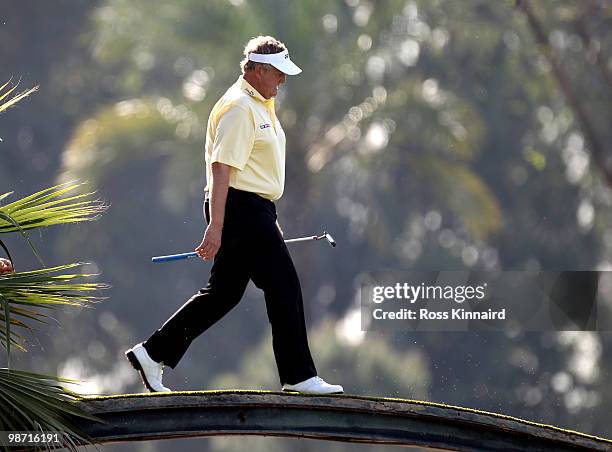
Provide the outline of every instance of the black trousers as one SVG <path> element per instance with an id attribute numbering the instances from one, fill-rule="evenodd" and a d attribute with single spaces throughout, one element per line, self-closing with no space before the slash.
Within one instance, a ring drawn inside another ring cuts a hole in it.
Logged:
<path id="1" fill-rule="evenodd" d="M 289 252 L 276 225 L 276 211 L 274 203 L 257 195 L 230 187 L 228 192 L 221 246 L 214 260 L 208 285 L 197 292 L 156 331 L 143 345 L 153 360 L 175 368 L 193 340 L 213 325 L 239 303 L 250 279 L 264 292 L 267 312 L 272 329 L 273 347 L 281 384 L 294 384 L 317 375 L 308 345 L 300 283 Z M 204 205 L 204 212 L 207 222 L 210 222 L 208 200 Z"/>

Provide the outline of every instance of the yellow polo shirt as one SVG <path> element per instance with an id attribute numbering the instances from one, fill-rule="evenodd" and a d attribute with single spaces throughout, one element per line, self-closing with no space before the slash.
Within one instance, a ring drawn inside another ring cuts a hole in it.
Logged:
<path id="1" fill-rule="evenodd" d="M 208 122 L 205 150 L 207 190 L 211 189 L 212 173 L 211 165 L 215 162 L 220 162 L 231 166 L 229 185 L 237 189 L 255 193 L 269 200 L 278 200 L 284 191 L 285 167 L 285 134 L 275 114 L 274 107 L 274 99 L 266 99 L 241 76 L 237 80 L 216 103 L 211 112 Z"/>

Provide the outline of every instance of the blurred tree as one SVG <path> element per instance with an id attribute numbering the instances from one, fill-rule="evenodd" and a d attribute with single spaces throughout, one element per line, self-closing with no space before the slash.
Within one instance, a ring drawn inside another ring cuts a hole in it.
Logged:
<path id="1" fill-rule="evenodd" d="M 589 0 L 577 3 L 556 1 L 552 6 L 554 14 L 550 14 L 550 10 L 542 11 L 541 5 L 526 1 L 517 2 L 517 6 L 524 13 L 535 38 L 550 66 L 550 70 L 580 124 L 583 135 L 573 135 L 565 148 L 566 159 L 574 165 L 568 165 L 568 179 L 580 185 L 583 198 L 579 212 L 579 218 L 592 218 L 586 223 L 599 231 L 604 238 L 601 268 L 609 268 L 610 254 L 609 225 L 610 221 L 610 186 L 612 182 L 612 169 L 609 151 L 612 138 L 609 122 L 612 99 L 612 71 L 609 64 L 612 41 L 610 26 L 612 19 L 612 8 L 609 2 Z M 610 343 L 612 336 L 608 332 L 597 335 L 589 334 L 565 334 L 560 337 L 562 346 L 573 351 L 566 369 L 552 377 L 558 392 L 563 393 L 566 406 L 573 412 L 579 412 L 582 404 L 595 408 L 593 419 L 595 429 L 604 430 L 604 414 L 610 405 L 610 391 L 604 387 L 594 391 L 592 384 L 597 381 L 603 381 L 605 375 L 612 373 L 612 347 L 601 345 Z M 581 177 L 586 168 L 591 167 L 603 176 L 603 181 L 593 177 Z M 609 309 L 598 313 L 601 320 L 611 315 Z"/>
<path id="2" fill-rule="evenodd" d="M 608 184 L 612 186 L 612 163 L 607 153 L 607 145 L 611 139 L 607 120 L 600 115 L 601 110 L 606 108 L 612 100 L 612 69 L 604 63 L 609 59 L 605 54 L 610 42 L 605 27 L 612 23 L 612 9 L 606 1 L 589 0 L 579 3 L 563 1 L 556 1 L 546 5 L 546 12 L 553 8 L 551 24 L 547 26 L 540 17 L 544 15 L 540 4 L 537 10 L 529 0 L 516 0 L 517 7 L 525 14 L 527 21 L 536 41 L 550 65 L 551 73 L 557 81 L 571 108 L 576 115 L 588 143 L 588 148 L 595 162 Z M 596 86 L 591 92 L 580 92 L 579 86 L 583 86 L 585 74 Z M 568 54 L 572 55 L 567 70 L 563 62 Z M 546 32 L 549 26 L 556 28 L 553 33 Z M 584 67 L 578 67 L 579 62 L 583 63 Z"/>
<path id="3" fill-rule="evenodd" d="M 285 230 L 298 236 L 325 227 L 338 237 L 339 247 L 334 252 L 313 247 L 295 247 L 297 267 L 308 274 L 303 287 L 313 321 L 352 310 L 361 272 L 380 268 L 487 269 L 589 269 L 609 261 L 612 244 L 608 234 L 611 193 L 590 165 L 591 144 L 571 102 L 565 101 L 523 11 L 512 1 L 335 1 L 331 2 L 223 1 L 202 2 L 187 0 L 177 3 L 107 0 L 94 10 L 95 30 L 86 36 L 94 65 L 66 71 L 89 81 L 81 86 L 83 119 L 66 145 L 62 178 L 83 177 L 93 180 L 115 208 L 93 228 L 77 231 L 59 245 L 64 256 L 87 250 L 115 284 L 116 314 L 146 335 L 205 280 L 203 267 L 169 267 L 153 270 L 143 264 L 153 253 L 186 249 L 198 241 L 204 227 L 199 213 L 202 182 L 203 129 L 212 104 L 238 75 L 241 46 L 254 34 L 273 34 L 284 40 L 305 74 L 291 79 L 279 97 L 279 114 L 288 136 L 288 187 L 278 209 Z M 416 342 L 431 362 L 430 397 L 436 400 L 494 410 L 605 434 L 607 428 L 585 414 L 606 387 L 598 373 L 604 356 L 612 349 L 609 337 L 585 334 L 571 337 L 510 332 L 503 334 L 446 334 L 394 335 L 391 342 L 398 351 Z M 554 49 L 594 121 L 609 119 L 610 104 L 601 94 L 602 70 L 610 40 L 607 9 L 601 1 L 583 10 L 570 0 L 553 0 L 547 13 L 534 9 L 551 42 L 567 43 Z M 216 362 L 217 370 L 234 369 L 236 357 L 262 334 L 263 311 L 244 309 L 231 325 L 245 331 Z M 571 364 L 577 349 L 599 345 L 605 352 L 594 354 L 588 379 Z M 583 22 L 590 37 L 589 52 L 582 51 L 571 31 Z M 206 352 L 214 355 L 222 342 L 208 338 Z M 607 148 L 610 142 L 605 124 L 596 128 Z M 197 374 L 215 372 L 198 363 Z M 585 66 L 584 54 L 598 54 Z"/>

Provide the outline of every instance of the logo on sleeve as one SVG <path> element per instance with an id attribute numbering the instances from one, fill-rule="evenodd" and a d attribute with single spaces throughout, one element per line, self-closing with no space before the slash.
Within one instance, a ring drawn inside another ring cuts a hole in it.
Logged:
<path id="1" fill-rule="evenodd" d="M 260 129 L 264 129 L 272 127 L 270 123 L 264 123 L 264 124 L 259 125 Z"/>

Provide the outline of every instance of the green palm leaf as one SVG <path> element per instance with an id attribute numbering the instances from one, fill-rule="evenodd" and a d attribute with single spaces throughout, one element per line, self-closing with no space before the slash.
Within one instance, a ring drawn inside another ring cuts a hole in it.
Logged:
<path id="1" fill-rule="evenodd" d="M 76 444 L 90 443 L 94 441 L 79 429 L 74 422 L 75 418 L 83 418 L 98 422 L 104 421 L 77 408 L 73 403 L 80 398 L 78 394 L 64 387 L 58 383 L 79 383 L 75 380 L 34 373 L 0 368 L 0 431 L 32 431 L 34 426 L 38 425 L 40 430 L 48 432 L 53 431 L 62 432 L 61 438 L 65 447 L 73 452 L 77 450 Z M 0 444 L 0 450 L 10 450 L 4 445 Z"/>
<path id="2" fill-rule="evenodd" d="M 10 307 L 7 299 L 5 299 L 0 293 L 0 301 L 2 305 L 5 321 L 4 326 L 5 327 L 0 327 L 0 332 L 4 328 L 4 335 L 6 338 L 6 345 L 8 358 L 8 365 L 10 368 L 10 359 L 11 331 L 10 327 L 11 323 L 10 311 Z"/>
<path id="3" fill-rule="evenodd" d="M 0 207 L 0 233 L 4 233 L 60 224 L 96 220 L 108 207 L 99 200 L 78 201 L 95 193 L 88 193 L 63 197 L 67 193 L 80 187 L 85 184 L 72 181 L 45 189 L 16 201 Z M 4 199 L 10 193 L 6 193 L 0 196 L 0 200 Z"/>
<path id="4" fill-rule="evenodd" d="M 45 309 L 53 310 L 64 306 L 89 307 L 94 303 L 101 301 L 102 297 L 88 295 L 88 293 L 109 287 L 105 284 L 75 282 L 75 280 L 93 275 L 78 273 L 60 273 L 81 265 L 78 263 L 74 263 L 31 271 L 10 273 L 0 275 L 0 300 L 4 307 L 3 321 L 0 325 L 0 341 L 10 353 L 10 327 L 11 323 L 19 327 L 23 327 L 24 323 L 18 323 L 16 316 L 23 317 L 43 322 L 45 315 L 38 311 Z"/>
<path id="5" fill-rule="evenodd" d="M 17 85 L 7 90 L 3 93 L 6 87 L 9 85 L 10 81 L 0 87 L 0 112 L 4 111 L 18 102 L 29 95 L 38 90 L 38 85 L 32 88 L 17 94 L 12 98 L 6 101 L 4 101 L 12 92 L 16 90 Z"/>
<path id="6" fill-rule="evenodd" d="M 77 280 L 94 275 L 82 273 L 73 273 L 69 271 L 82 264 L 74 263 L 54 267 L 22 272 L 7 273 L 0 275 L 0 300 L 4 308 L 0 317 L 0 342 L 6 347 L 10 365 L 10 348 L 12 344 L 21 350 L 26 351 L 24 337 L 11 331 L 11 326 L 22 329 L 33 330 L 22 319 L 43 322 L 48 316 L 40 310 L 55 310 L 64 306 L 88 307 L 104 298 L 89 294 L 109 286 L 98 283 L 84 283 Z M 57 382 L 78 383 L 74 380 L 0 368 L 0 431 L 27 431 L 38 430 L 64 432 L 62 436 L 63 446 L 70 450 L 77 450 L 77 444 L 91 443 L 93 440 L 84 436 L 72 421 L 76 416 L 101 422 L 70 403 L 80 395 L 57 384 Z M 0 451 L 9 449 L 0 444 Z"/>
<path id="7" fill-rule="evenodd" d="M 34 245 L 29 238 L 25 232 L 25 231 L 16 220 L 6 213 L 0 212 L 0 218 L 7 221 L 12 224 L 17 228 L 24 238 L 32 250 L 39 263 L 44 267 L 45 265 Z"/>

